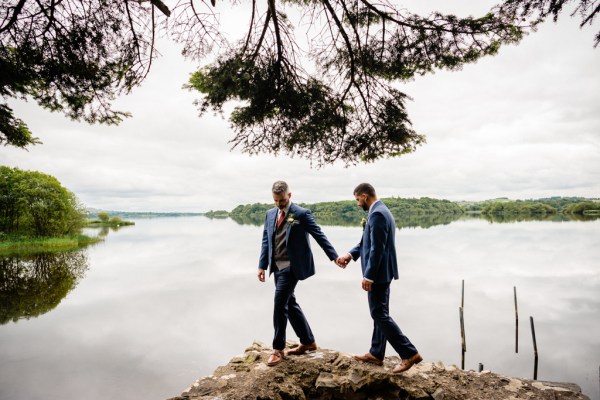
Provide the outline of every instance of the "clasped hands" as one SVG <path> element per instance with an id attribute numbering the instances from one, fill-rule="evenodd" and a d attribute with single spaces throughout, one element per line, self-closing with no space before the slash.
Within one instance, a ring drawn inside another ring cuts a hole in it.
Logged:
<path id="1" fill-rule="evenodd" d="M 335 260 L 336 266 L 337 264 L 340 268 L 344 269 L 352 259 L 352 256 L 349 254 L 345 254 L 347 255 L 340 256 Z"/>

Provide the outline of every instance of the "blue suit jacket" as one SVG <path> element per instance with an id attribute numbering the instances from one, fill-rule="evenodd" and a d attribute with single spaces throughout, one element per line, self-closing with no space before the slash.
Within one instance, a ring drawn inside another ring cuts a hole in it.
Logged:
<path id="1" fill-rule="evenodd" d="M 355 262 L 360 256 L 363 277 L 371 280 L 375 283 L 384 283 L 391 282 L 392 279 L 398 279 L 398 271 L 395 244 L 395 223 L 394 218 L 388 208 L 380 200 L 372 206 L 368 217 L 367 222 L 364 228 L 362 238 L 358 245 L 353 248 L 350 252 Z"/>
<path id="2" fill-rule="evenodd" d="M 315 274 L 315 266 L 309 240 L 309 233 L 325 252 L 330 260 L 334 260 L 339 256 L 319 226 L 315 221 L 310 211 L 301 207 L 291 203 L 288 215 L 285 217 L 288 221 L 286 227 L 286 245 L 289 258 L 291 271 L 298 280 L 303 280 Z M 277 269 L 273 261 L 273 240 L 278 210 L 276 207 L 267 211 L 265 221 L 262 239 L 261 252 L 259 260 L 259 268 L 265 269 L 269 268 L 271 273 Z M 294 222 L 290 224 L 289 219 L 293 215 Z"/>

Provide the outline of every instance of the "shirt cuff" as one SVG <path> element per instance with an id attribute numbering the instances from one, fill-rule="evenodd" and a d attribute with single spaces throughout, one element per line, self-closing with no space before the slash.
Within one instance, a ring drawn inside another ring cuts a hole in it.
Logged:
<path id="1" fill-rule="evenodd" d="M 363 279 L 369 282 L 374 283 L 374 281 L 365 277 L 363 277 Z"/>

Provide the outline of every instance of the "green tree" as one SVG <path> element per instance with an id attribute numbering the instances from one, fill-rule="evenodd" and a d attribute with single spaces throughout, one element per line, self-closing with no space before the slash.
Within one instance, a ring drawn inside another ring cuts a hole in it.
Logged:
<path id="1" fill-rule="evenodd" d="M 120 122 L 129 113 L 113 110 L 110 105 L 115 96 L 127 92 L 144 80 L 154 57 L 154 8 L 140 1 L 101 0 L 32 1 L 20 0 L 15 1 L 3 1 L 0 5 L 0 95 L 4 98 L 32 98 L 41 106 L 50 110 L 62 112 L 73 119 L 112 124 Z M 8 104 L 0 104 L 0 143 L 22 147 L 40 142 L 31 133 L 24 122 L 14 116 Z"/>
<path id="2" fill-rule="evenodd" d="M 18 233 L 38 237 L 67 235 L 77 233 L 84 221 L 84 211 L 74 194 L 62 186 L 57 179 L 49 175 L 34 171 L 24 171 L 17 168 L 12 169 L 0 165 L 0 187 L 2 191 L 0 197 L 0 230 L 9 233 Z"/>
<path id="3" fill-rule="evenodd" d="M 519 42 L 525 33 L 550 16 L 556 18 L 569 5 L 575 4 L 575 12 L 583 18 L 582 24 L 590 24 L 600 9 L 592 0 L 506 0 L 483 16 L 462 18 L 435 12 L 422 17 L 386 0 L 375 3 L 368 0 L 315 0 L 251 1 L 247 33 L 235 43 L 226 43 L 216 13 L 230 4 L 189 0 L 176 2 L 170 9 L 160 0 L 42 0 L 38 1 L 14 0 L 0 2 L 0 95 L 4 98 L 32 98 L 43 107 L 64 113 L 73 119 L 112 124 L 120 122 L 128 113 L 112 109 L 112 101 L 117 95 L 128 92 L 144 80 L 157 53 L 155 39 L 162 31 L 184 45 L 184 55 L 202 62 L 208 54 L 215 60 L 194 73 L 188 85 L 203 94 L 198 106 L 203 114 L 210 109 L 220 111 L 229 100 L 241 101 L 230 116 L 235 133 L 231 143 L 249 153 L 286 153 L 310 159 L 320 165 L 342 159 L 349 163 L 405 154 L 413 151 L 426 140 L 413 130 L 405 106 L 408 96 L 393 85 L 439 69 L 459 69 L 462 65 L 496 53 L 503 44 Z M 0 143 L 22 147 L 39 142 L 7 104 L 0 104 Z M 308 48 L 301 48 L 299 37 L 308 36 Z M 302 24 L 290 16 L 301 15 L 308 24 Z M 297 32 L 296 26 L 307 26 L 306 32 Z M 243 7 L 248 4 L 233 2 L 234 7 Z"/>
<path id="4" fill-rule="evenodd" d="M 100 221 L 104 222 L 108 222 L 109 220 L 109 214 L 106 212 L 100 212 L 97 214 Z"/>

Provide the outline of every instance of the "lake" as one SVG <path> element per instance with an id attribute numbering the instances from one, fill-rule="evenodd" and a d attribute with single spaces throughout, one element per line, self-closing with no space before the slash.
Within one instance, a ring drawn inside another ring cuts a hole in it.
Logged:
<path id="1" fill-rule="evenodd" d="M 41 399 L 165 399 L 179 394 L 199 377 L 207 375 L 257 340 L 271 344 L 273 279 L 261 284 L 255 277 L 263 227 L 239 224 L 229 219 L 213 220 L 203 217 L 138 219 L 135 226 L 108 233 L 103 243 L 73 253 L 1 258 L 0 290 L 3 302 L 0 329 L 0 400 Z M 462 280 L 465 288 L 466 369 L 477 370 L 480 362 L 487 371 L 533 379 L 534 356 L 529 316 L 533 316 L 539 356 L 538 380 L 576 382 L 591 399 L 600 399 L 600 220 L 593 221 L 492 223 L 477 219 L 462 219 L 441 225 L 398 229 L 396 237 L 401 278 L 391 285 L 391 314 L 428 362 L 461 365 L 460 313 Z M 297 297 L 309 320 L 319 346 L 351 353 L 365 353 L 369 348 L 372 326 L 365 293 L 361 289 L 360 263 L 351 263 L 344 271 L 331 263 L 313 240 L 317 274 L 298 285 Z M 361 227 L 322 226 L 338 252 L 344 253 L 360 240 Z M 519 352 L 515 353 L 514 286 L 517 290 L 519 318 Z M 289 326 L 288 340 L 297 340 Z M 388 356 L 396 355 L 388 345 Z"/>

